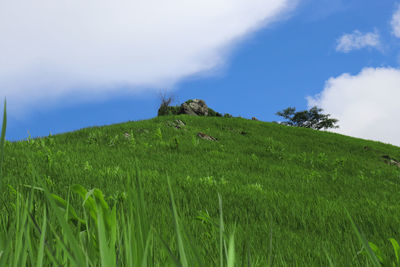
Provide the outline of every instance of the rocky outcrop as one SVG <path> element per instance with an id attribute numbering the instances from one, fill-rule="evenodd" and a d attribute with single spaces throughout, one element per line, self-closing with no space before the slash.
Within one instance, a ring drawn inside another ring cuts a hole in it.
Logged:
<path id="1" fill-rule="evenodd" d="M 186 123 L 181 120 L 175 120 L 175 128 L 179 129 L 185 127 Z"/>
<path id="2" fill-rule="evenodd" d="M 206 134 L 199 132 L 197 135 L 198 137 L 206 140 L 214 141 L 218 141 L 217 138 L 215 138 Z"/>
<path id="3" fill-rule="evenodd" d="M 186 126 L 186 123 L 181 120 L 176 120 L 172 122 L 171 121 L 167 122 L 167 126 L 171 127 L 175 127 L 176 129 L 180 129 Z"/>
<path id="4" fill-rule="evenodd" d="M 182 104 L 180 108 L 179 114 L 184 114 L 198 116 L 207 116 L 208 114 L 208 108 L 206 104 L 203 100 L 197 99 L 192 99 L 194 100 L 190 100 Z"/>
<path id="5" fill-rule="evenodd" d="M 387 155 L 383 155 L 382 158 L 384 158 L 386 163 L 390 165 L 394 165 L 400 168 L 400 162 L 393 158 Z"/>

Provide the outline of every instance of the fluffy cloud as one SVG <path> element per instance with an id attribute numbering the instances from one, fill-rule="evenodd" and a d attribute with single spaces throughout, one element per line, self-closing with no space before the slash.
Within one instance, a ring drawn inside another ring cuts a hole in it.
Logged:
<path id="1" fill-rule="evenodd" d="M 338 39 L 337 42 L 336 51 L 347 53 L 353 50 L 356 50 L 361 49 L 366 47 L 370 47 L 379 48 L 380 46 L 380 40 L 379 33 L 376 31 L 363 34 L 360 31 L 356 30 L 353 33 L 349 34 L 345 34 Z"/>
<path id="2" fill-rule="evenodd" d="M 392 17 L 391 23 L 392 29 L 393 34 L 397 37 L 400 38 L 400 3 L 399 5 L 398 3 L 397 8 Z"/>
<path id="3" fill-rule="evenodd" d="M 0 1 L 0 97 L 8 99 L 9 109 L 15 112 L 32 105 L 50 105 L 53 100 L 70 96 L 72 100 L 96 98 L 123 90 L 130 93 L 157 88 L 171 86 L 183 77 L 211 70 L 222 65 L 228 52 L 237 41 L 254 31 L 269 24 L 294 7 L 296 0 L 205 0 L 199 1 L 171 0 L 167 1 L 159 0 L 84 0 L 39 0 L 33 1 L 23 0 L 21 1 Z"/>
<path id="4" fill-rule="evenodd" d="M 400 70 L 392 68 L 365 68 L 358 75 L 343 74 L 338 77 L 332 77 L 326 82 L 324 90 L 317 96 L 308 98 L 308 103 L 309 107 L 316 105 L 324 109 L 324 112 L 331 114 L 333 118 L 339 119 L 338 125 L 341 127 L 332 131 L 361 138 L 375 140 L 400 146 L 400 122 L 399 124 L 400 108 L 399 102 L 400 96 Z"/>

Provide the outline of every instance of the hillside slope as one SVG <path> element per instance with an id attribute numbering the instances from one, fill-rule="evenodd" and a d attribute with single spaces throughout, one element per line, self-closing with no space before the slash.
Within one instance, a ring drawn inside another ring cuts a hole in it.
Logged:
<path id="1" fill-rule="evenodd" d="M 135 159 L 137 157 L 150 217 L 166 239 L 172 236 L 173 228 L 169 205 L 166 177 L 170 177 L 178 209 L 189 232 L 210 259 L 218 261 L 218 253 L 214 248 L 218 241 L 216 229 L 196 218 L 200 214 L 207 214 L 214 219 L 218 218 L 218 193 L 222 195 L 225 221 L 230 232 L 236 222 L 237 251 L 241 252 L 245 240 L 249 241 L 253 258 L 265 261 L 269 247 L 269 234 L 272 229 L 273 254 L 278 265 L 318 266 L 328 264 L 323 249 L 327 250 L 337 266 L 347 266 L 352 261 L 355 267 L 364 262 L 361 256 L 354 258 L 361 247 L 344 212 L 345 207 L 369 240 L 378 245 L 386 256 L 393 257 L 388 237 L 399 239 L 400 213 L 400 168 L 386 163 L 384 157 L 400 160 L 400 148 L 382 143 L 353 138 L 337 134 L 238 118 L 200 117 L 181 115 L 160 117 L 148 120 L 87 128 L 72 132 L 20 142 L 6 143 L 3 174 L 6 182 L 14 187 L 23 184 L 34 185 L 33 172 L 45 179 L 51 191 L 65 198 L 71 184 L 80 184 L 89 189 L 96 187 L 101 189 L 105 195 L 117 199 L 122 196 L 125 189 L 123 185 L 128 173 L 135 174 Z M 203 140 L 196 135 L 200 132 L 215 137 L 217 141 Z M 186 124 L 178 129 L 176 120 L 181 120 Z M 72 202 L 79 203 L 77 198 L 72 197 Z"/>

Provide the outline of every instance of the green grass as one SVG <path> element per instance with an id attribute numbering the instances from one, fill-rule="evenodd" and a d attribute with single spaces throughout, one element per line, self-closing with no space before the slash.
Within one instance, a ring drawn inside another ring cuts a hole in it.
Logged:
<path id="1" fill-rule="evenodd" d="M 353 138 L 337 134 L 239 118 L 178 116 L 165 116 L 143 121 L 129 122 L 107 126 L 87 128 L 68 133 L 16 142 L 4 141 L 6 117 L 4 112 L 2 137 L 0 145 L 4 143 L 4 160 L 1 167 L 0 222 L 0 266 L 247 266 L 380 266 L 400 266 L 398 245 L 400 222 L 400 168 L 384 163 L 383 154 L 400 160 L 400 148 L 382 143 Z M 196 136 L 199 131 L 217 138 L 218 142 L 203 140 Z M 187 125 L 179 130 L 172 125 L 177 118 Z"/>

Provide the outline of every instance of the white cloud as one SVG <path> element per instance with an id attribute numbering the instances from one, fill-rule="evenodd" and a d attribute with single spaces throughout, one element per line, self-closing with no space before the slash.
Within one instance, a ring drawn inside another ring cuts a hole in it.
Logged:
<path id="1" fill-rule="evenodd" d="M 277 19 L 284 13 L 292 9 L 297 0 L 207 0 L 197 1 L 175 0 L 112 0 L 40 0 L 32 1 L 0 1 L 0 97 L 7 96 L 10 110 L 19 113 L 28 106 L 47 105 L 68 95 L 73 97 L 73 102 L 83 97 L 88 100 L 117 92 L 122 87 L 131 93 L 156 87 L 158 89 L 171 86 L 183 77 L 210 70 L 223 64 L 229 50 L 240 39 Z"/>
<path id="2" fill-rule="evenodd" d="M 308 101 L 309 108 L 316 105 L 323 109 L 325 113 L 331 114 L 333 118 L 339 119 L 338 125 L 341 127 L 332 131 L 351 136 L 367 139 L 375 140 L 400 146 L 400 107 L 399 103 L 400 95 L 400 69 L 390 68 L 365 68 L 358 75 L 343 74 L 337 77 L 332 77 L 326 82 L 324 90 L 318 95 L 313 98 L 309 96 Z"/>
<path id="3" fill-rule="evenodd" d="M 356 30 L 353 33 L 349 34 L 345 34 L 338 39 L 337 42 L 336 51 L 347 53 L 353 50 L 358 50 L 367 47 L 379 48 L 380 46 L 380 38 L 379 34 L 376 29 L 374 32 L 371 32 L 363 34 L 360 31 Z"/>
<path id="4" fill-rule="evenodd" d="M 398 38 L 400 38 L 400 3 L 399 5 L 398 3 L 397 8 L 392 17 L 391 23 L 392 29 L 392 33 Z"/>

